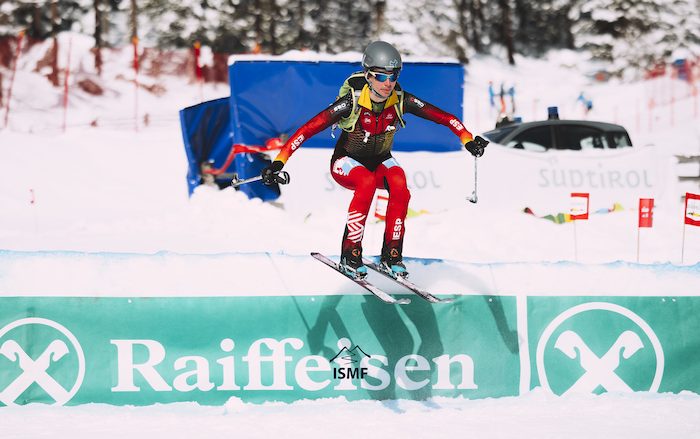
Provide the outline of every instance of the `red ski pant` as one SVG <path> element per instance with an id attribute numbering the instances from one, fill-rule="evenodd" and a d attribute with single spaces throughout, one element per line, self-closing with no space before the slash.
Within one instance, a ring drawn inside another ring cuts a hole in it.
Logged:
<path id="1" fill-rule="evenodd" d="M 394 250 L 401 256 L 403 239 L 405 231 L 405 223 L 410 195 L 407 185 L 405 173 L 396 160 L 392 158 L 387 159 L 372 172 L 355 160 L 349 157 L 341 157 L 333 162 L 331 166 L 331 174 L 337 183 L 345 188 L 355 191 L 349 207 L 346 226 L 342 246 L 343 253 L 355 249 L 360 249 L 365 227 L 366 220 L 369 213 L 374 195 L 376 189 L 386 189 L 389 193 L 389 197 L 386 215 L 383 252 Z"/>

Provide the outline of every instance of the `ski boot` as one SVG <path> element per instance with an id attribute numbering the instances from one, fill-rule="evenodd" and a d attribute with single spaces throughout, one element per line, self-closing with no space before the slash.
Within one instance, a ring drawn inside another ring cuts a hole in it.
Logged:
<path id="1" fill-rule="evenodd" d="M 368 273 L 368 269 L 364 264 L 362 260 L 362 250 L 359 248 L 354 248 L 343 252 L 341 255 L 339 266 L 346 274 L 357 279 L 362 279 L 366 277 Z"/>
<path id="2" fill-rule="evenodd" d="M 383 251 L 380 262 L 381 268 L 396 277 L 408 278 L 408 273 L 406 267 L 402 261 L 402 257 L 400 251 L 396 248 L 391 248 L 387 251 Z"/>

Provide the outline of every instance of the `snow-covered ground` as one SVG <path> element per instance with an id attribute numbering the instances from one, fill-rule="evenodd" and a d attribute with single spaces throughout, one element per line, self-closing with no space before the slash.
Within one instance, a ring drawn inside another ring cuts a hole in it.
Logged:
<path id="1" fill-rule="evenodd" d="M 410 438 L 453 438 L 457 437 L 500 438 L 558 438 L 587 439 L 595 437 L 618 438 L 696 438 L 700 429 L 700 398 L 694 394 L 670 395 L 648 394 L 622 395 L 604 395 L 593 397 L 554 397 L 541 391 L 534 391 L 526 396 L 472 401 L 461 399 L 438 398 L 428 402 L 394 401 L 383 403 L 375 401 L 348 402 L 341 399 L 309 401 L 301 401 L 293 404 L 271 403 L 260 406 L 242 404 L 234 400 L 221 407 L 204 407 L 191 403 L 183 403 L 145 407 L 117 407 L 95 404 L 79 407 L 54 407 L 39 405 L 28 407 L 3 408 L 0 420 L 0 429 L 7 438 L 99 437 L 104 438 L 132 437 L 139 438 L 190 438 L 195 437 L 218 438 L 230 437 L 251 438 L 338 438 L 354 435 L 369 438 L 403 437 Z"/>
<path id="2" fill-rule="evenodd" d="M 224 85 L 199 87 L 181 78 L 141 78 L 165 86 L 162 97 L 139 90 L 139 115 L 150 114 L 150 125 L 134 124 L 134 88 L 129 79 L 129 50 L 109 59 L 103 81 L 108 93 L 98 99 L 76 89 L 71 93 L 66 134 L 62 132 L 62 90 L 52 88 L 31 66 L 41 54 L 33 52 L 19 63 L 8 128 L 0 132 L 0 295 L 69 295 L 114 296 L 131 294 L 137 279 L 141 295 L 222 295 L 235 278 L 241 292 L 263 295 L 283 286 L 291 294 L 306 294 L 311 286 L 310 269 L 324 290 L 332 292 L 347 281 L 304 258 L 312 249 L 337 255 L 343 224 L 336 219 L 345 208 L 345 197 L 330 210 L 303 217 L 228 189 L 221 191 L 202 186 L 188 199 L 185 179 L 186 161 L 176 111 L 201 100 L 228 95 Z M 436 399 L 429 401 L 349 402 L 339 399 L 252 405 L 232 399 L 225 407 L 203 407 L 189 403 L 134 408 L 97 405 L 58 408 L 38 405 L 0 409 L 1 437 L 198 437 L 337 437 L 351 433 L 369 437 L 538 437 L 694 438 L 700 436 L 700 395 L 645 394 L 557 398 L 538 390 L 520 397 L 482 400 Z M 681 202 L 658 206 L 653 229 L 642 230 L 641 267 L 636 262 L 636 209 L 597 215 L 578 226 L 578 262 L 574 262 L 572 224 L 558 224 L 523 213 L 512 215 L 464 202 L 463 197 L 455 207 L 408 219 L 405 246 L 408 257 L 444 259 L 441 280 L 424 270 L 418 259 L 408 260 L 415 281 L 434 291 L 467 294 L 560 294 L 699 295 L 700 287 L 700 228 L 690 227 L 683 234 Z M 665 78 L 653 83 L 593 83 L 585 76 L 589 67 L 575 54 L 560 51 L 543 60 L 519 59 L 515 68 L 491 58 L 475 58 L 470 65 L 465 92 L 465 124 L 477 133 L 491 128 L 495 115 L 488 105 L 487 82 L 515 84 L 525 120 L 558 103 L 562 117 L 578 118 L 582 113 L 575 100 L 582 90 L 596 103 L 588 118 L 623 123 L 637 145 L 654 144 L 668 155 L 700 153 L 700 122 L 685 84 Z M 77 79 L 89 63 L 85 41 L 74 35 L 72 63 Z M 650 95 L 657 95 L 657 104 L 673 88 L 677 94 L 675 113 L 666 105 L 649 115 L 644 108 Z M 383 223 L 370 223 L 364 243 L 371 254 L 378 251 Z M 461 279 L 486 269 L 491 283 L 470 289 Z M 269 258 L 276 260 L 279 271 L 269 277 Z M 679 263 L 683 239 L 685 243 L 684 267 Z M 556 288 L 568 282 L 565 292 Z M 479 196 L 488 197 L 488 187 Z M 98 127 L 88 126 L 96 118 Z"/>

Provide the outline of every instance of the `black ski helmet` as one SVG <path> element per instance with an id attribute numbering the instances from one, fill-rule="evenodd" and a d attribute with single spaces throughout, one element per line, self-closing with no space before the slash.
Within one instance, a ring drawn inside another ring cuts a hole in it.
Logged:
<path id="1" fill-rule="evenodd" d="M 384 41 L 374 41 L 367 46 L 363 54 L 362 61 L 362 66 L 364 71 L 367 71 L 373 68 L 380 68 L 388 71 L 399 70 L 402 68 L 402 64 L 401 55 L 395 47 Z"/>

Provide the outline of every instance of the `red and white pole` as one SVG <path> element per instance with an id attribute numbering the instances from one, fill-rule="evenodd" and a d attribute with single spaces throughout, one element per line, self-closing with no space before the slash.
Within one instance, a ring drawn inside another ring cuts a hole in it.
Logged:
<path id="1" fill-rule="evenodd" d="M 675 122 L 675 82 L 676 82 L 674 73 L 672 73 L 669 80 L 670 82 L 670 126 L 673 127 Z"/>
<path id="2" fill-rule="evenodd" d="M 67 127 L 67 111 L 68 107 L 69 85 L 69 80 L 71 60 L 72 42 L 72 37 L 70 37 L 68 46 L 67 63 L 65 68 L 64 79 L 64 87 L 63 106 L 64 110 L 63 115 L 63 131 L 65 134 Z"/>
<path id="3" fill-rule="evenodd" d="M 198 84 L 200 98 L 200 102 L 203 102 L 203 72 L 200 60 L 201 54 L 201 44 L 199 41 L 195 41 L 194 45 L 195 71 L 195 77 Z"/>
<path id="4" fill-rule="evenodd" d="M 134 90 L 134 111 L 135 127 L 135 131 L 138 131 L 138 116 L 139 114 L 138 97 L 139 82 L 138 84 L 139 64 L 138 47 L 139 39 L 135 35 L 132 39 L 133 51 L 133 58 L 134 80 L 135 89 Z"/>
<path id="5" fill-rule="evenodd" d="M 4 128 L 8 128 L 9 120 L 10 104 L 11 100 L 14 81 L 18 62 L 19 57 L 21 52 L 21 48 L 25 32 L 21 30 L 18 35 L 17 47 L 16 48 L 11 76 L 8 92 L 7 100 L 6 104 L 4 122 Z"/>

